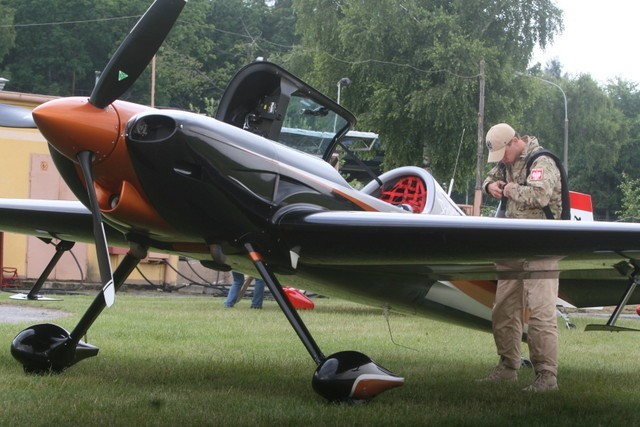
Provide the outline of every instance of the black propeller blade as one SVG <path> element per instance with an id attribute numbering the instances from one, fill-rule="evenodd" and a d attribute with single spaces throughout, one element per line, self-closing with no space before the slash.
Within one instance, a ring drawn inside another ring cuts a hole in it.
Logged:
<path id="1" fill-rule="evenodd" d="M 26 128 L 36 128 L 30 109 L 18 106 L 6 104 L 0 104 L 0 126 L 3 127 Z"/>
<path id="2" fill-rule="evenodd" d="M 106 237 L 95 190 L 93 183 L 92 162 L 94 155 L 91 151 L 83 151 L 78 154 L 78 160 L 84 176 L 87 188 L 93 220 L 93 230 L 99 268 L 106 307 L 110 307 L 113 303 L 115 299 L 115 290 Z"/>
<path id="3" fill-rule="evenodd" d="M 105 68 L 89 99 L 90 103 L 99 108 L 105 108 L 123 94 L 133 84 L 149 63 L 161 45 L 180 14 L 187 0 L 156 0 L 137 23 L 119 47 Z"/>
<path id="4" fill-rule="evenodd" d="M 90 104 L 101 109 L 107 107 L 126 91 L 132 85 L 149 63 L 161 45 L 180 14 L 187 0 L 156 0 L 137 23 L 119 47 L 105 68 L 89 99 Z M 92 167 L 95 153 L 88 151 L 82 151 L 77 154 L 77 158 L 82 170 L 85 179 L 93 221 L 93 230 L 105 303 L 107 307 L 111 306 L 115 299 L 115 289 L 105 234 L 95 188 Z"/>

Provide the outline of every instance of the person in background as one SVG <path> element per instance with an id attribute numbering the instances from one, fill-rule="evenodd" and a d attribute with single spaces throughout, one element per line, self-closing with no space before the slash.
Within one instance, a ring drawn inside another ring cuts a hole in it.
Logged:
<path id="1" fill-rule="evenodd" d="M 558 339 L 556 309 L 558 290 L 557 259 L 533 259 L 510 263 L 496 263 L 497 271 L 547 271 L 543 278 L 533 278 L 498 280 L 495 303 L 492 312 L 493 334 L 500 360 L 487 377 L 480 380 L 484 382 L 515 381 L 521 364 L 521 344 L 524 323 L 523 314 L 529 312 L 527 339 L 531 359 L 536 375 L 534 382 L 523 391 L 544 392 L 558 389 L 557 375 L 558 367 Z M 486 194 L 507 203 L 505 217 L 511 218 L 546 219 L 552 217 L 559 220 L 562 209 L 562 195 L 561 172 L 555 161 L 547 155 L 542 155 L 534 159 L 528 171 L 527 164 L 529 156 L 542 149 L 535 137 L 521 136 L 508 124 L 502 122 L 492 127 L 485 136 L 489 151 L 488 162 L 498 162 L 485 179 L 483 189 Z"/>
<path id="2" fill-rule="evenodd" d="M 233 271 L 232 273 L 233 281 L 226 299 L 224 303 L 224 307 L 230 308 L 234 306 L 245 279 L 243 274 Z M 263 304 L 263 300 L 265 283 L 262 279 L 255 279 L 253 296 L 250 307 L 254 309 L 261 309 Z"/>

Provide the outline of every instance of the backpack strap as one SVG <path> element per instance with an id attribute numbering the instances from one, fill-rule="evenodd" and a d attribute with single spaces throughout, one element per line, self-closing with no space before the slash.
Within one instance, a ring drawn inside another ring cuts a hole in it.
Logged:
<path id="1" fill-rule="evenodd" d="M 529 155 L 526 164 L 527 178 L 530 174 L 530 170 L 533 163 L 539 156 L 546 156 L 554 160 L 557 167 L 560 172 L 561 178 L 562 208 L 560 219 L 565 220 L 571 219 L 570 208 L 570 200 L 567 174 L 559 158 L 555 154 L 550 151 L 545 149 L 541 149 Z M 548 205 L 542 208 L 542 209 L 548 219 L 555 219 L 550 207 Z"/>
<path id="2" fill-rule="evenodd" d="M 499 203 L 498 208 L 496 211 L 495 217 L 501 218 L 505 218 L 506 216 L 506 210 L 508 201 L 507 197 L 503 195 Z M 498 162 L 498 167 L 504 176 L 504 179 L 506 182 L 507 178 L 506 166 L 504 163 L 500 162 L 499 164 Z"/>

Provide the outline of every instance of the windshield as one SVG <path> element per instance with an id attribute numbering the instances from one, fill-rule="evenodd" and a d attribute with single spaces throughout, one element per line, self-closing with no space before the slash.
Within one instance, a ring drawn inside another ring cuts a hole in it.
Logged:
<path id="1" fill-rule="evenodd" d="M 322 157 L 337 133 L 341 131 L 347 125 L 347 121 L 333 111 L 309 98 L 294 93 L 291 97 L 278 141 L 288 146 L 310 154 Z"/>

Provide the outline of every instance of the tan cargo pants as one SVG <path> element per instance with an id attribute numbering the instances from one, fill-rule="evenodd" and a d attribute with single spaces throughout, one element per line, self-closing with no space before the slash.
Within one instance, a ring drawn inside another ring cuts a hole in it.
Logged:
<path id="1" fill-rule="evenodd" d="M 523 331 L 527 321 L 527 341 L 531 360 L 536 373 L 546 370 L 557 376 L 558 340 L 556 306 L 558 286 L 557 260 L 543 260 L 527 261 L 514 265 L 498 264 L 498 270 L 503 271 L 515 270 L 520 271 L 545 272 L 527 274 L 525 279 L 498 280 L 495 302 L 492 313 L 493 333 L 498 353 L 503 364 L 512 369 L 518 369 L 521 364 L 521 343 Z"/>

